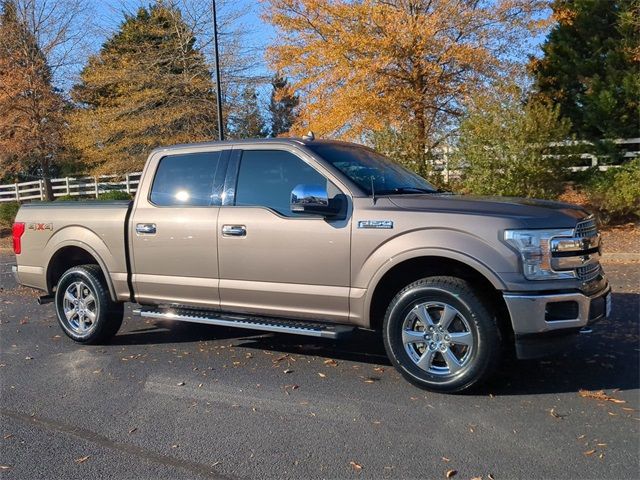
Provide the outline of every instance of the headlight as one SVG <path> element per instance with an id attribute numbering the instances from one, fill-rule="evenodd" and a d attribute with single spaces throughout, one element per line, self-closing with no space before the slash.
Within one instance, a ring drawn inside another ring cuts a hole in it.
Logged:
<path id="1" fill-rule="evenodd" d="M 505 230 L 504 235 L 504 240 L 519 252 L 522 260 L 524 276 L 530 280 L 542 280 L 576 278 L 573 271 L 556 272 L 551 269 L 551 257 L 550 242 L 553 237 L 571 237 L 573 232 L 567 229 L 551 229 L 549 230 Z"/>

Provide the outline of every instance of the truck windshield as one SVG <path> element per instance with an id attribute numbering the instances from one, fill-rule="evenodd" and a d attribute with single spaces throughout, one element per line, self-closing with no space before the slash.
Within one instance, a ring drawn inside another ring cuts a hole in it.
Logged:
<path id="1" fill-rule="evenodd" d="M 350 179 L 369 195 L 372 195 L 372 185 L 376 195 L 423 193 L 436 193 L 437 189 L 423 178 L 399 165 L 390 159 L 368 148 L 354 145 L 323 143 L 312 143 L 307 145 L 312 151 L 331 164 Z"/>

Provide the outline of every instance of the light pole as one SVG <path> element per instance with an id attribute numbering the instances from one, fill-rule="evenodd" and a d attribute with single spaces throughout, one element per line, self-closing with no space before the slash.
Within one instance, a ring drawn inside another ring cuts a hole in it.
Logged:
<path id="1" fill-rule="evenodd" d="M 216 4 L 215 0 L 212 0 L 213 26 L 214 53 L 216 77 L 216 88 L 217 110 L 217 118 L 219 137 L 220 142 L 224 140 L 224 133 L 222 111 L 222 101 L 221 90 L 220 73 L 219 60 L 218 37 L 217 27 L 216 8 Z"/>

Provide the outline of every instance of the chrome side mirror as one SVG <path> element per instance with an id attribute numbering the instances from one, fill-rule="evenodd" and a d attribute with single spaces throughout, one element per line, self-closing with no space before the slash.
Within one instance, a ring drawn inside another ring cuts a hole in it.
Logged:
<path id="1" fill-rule="evenodd" d="M 326 187 L 321 185 L 305 184 L 299 184 L 292 190 L 291 194 L 290 207 L 292 212 L 314 214 L 326 216 L 335 215 L 339 210 L 330 204 Z"/>

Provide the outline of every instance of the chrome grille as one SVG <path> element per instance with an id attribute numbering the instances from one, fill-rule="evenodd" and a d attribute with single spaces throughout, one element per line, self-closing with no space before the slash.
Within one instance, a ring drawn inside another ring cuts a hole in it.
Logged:
<path id="1" fill-rule="evenodd" d="M 600 264 L 598 263 L 587 265 L 587 266 L 577 268 L 576 272 L 578 278 L 582 281 L 587 282 L 592 280 L 598 277 L 600 273 Z"/>
<path id="2" fill-rule="evenodd" d="M 598 231 L 596 222 L 595 218 L 592 216 L 578 223 L 577 224 L 575 230 L 575 236 L 579 238 L 590 237 L 595 236 Z"/>

